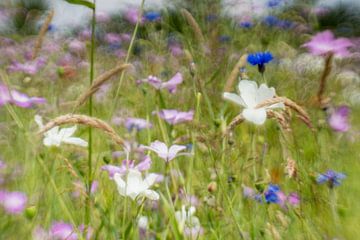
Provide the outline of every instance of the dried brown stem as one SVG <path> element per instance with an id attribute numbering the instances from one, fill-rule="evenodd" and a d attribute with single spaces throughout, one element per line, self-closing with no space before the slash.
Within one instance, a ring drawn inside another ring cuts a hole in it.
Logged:
<path id="1" fill-rule="evenodd" d="M 56 118 L 47 123 L 39 132 L 39 134 L 42 134 L 47 131 L 56 126 L 58 126 L 66 124 L 80 124 L 88 126 L 102 130 L 104 132 L 109 136 L 110 136 L 113 141 L 120 145 L 124 145 L 124 140 L 118 135 L 117 134 L 113 128 L 105 122 L 101 120 L 94 117 L 90 117 L 86 115 L 68 114 L 67 115 L 63 115 Z"/>
<path id="2" fill-rule="evenodd" d="M 234 67 L 229 76 L 227 80 L 224 88 L 224 92 L 228 92 L 232 90 L 232 85 L 233 87 L 234 83 L 236 80 L 239 73 L 241 74 L 240 69 L 246 66 L 247 60 L 247 54 L 243 54 L 245 55 L 242 55 Z M 246 78 L 246 74 L 244 72 L 240 77 L 242 78 L 240 79 L 244 79 Z"/>
<path id="3" fill-rule="evenodd" d="M 205 42 L 203 34 L 199 25 L 194 18 L 190 12 L 185 9 L 181 9 L 181 13 L 186 20 L 188 24 L 189 24 L 193 31 L 196 39 L 199 43 L 203 44 Z"/>
<path id="4" fill-rule="evenodd" d="M 102 74 L 94 80 L 93 84 L 90 87 L 90 88 L 81 95 L 80 96 L 76 101 L 76 106 L 74 107 L 78 107 L 85 103 L 88 98 L 98 91 L 102 84 L 103 84 L 108 81 L 112 77 L 120 73 L 125 70 L 129 67 L 133 65 L 129 64 L 122 64 Z"/>
<path id="5" fill-rule="evenodd" d="M 40 51 L 42 46 L 43 41 L 49 26 L 51 22 L 54 15 L 54 10 L 51 10 L 47 17 L 46 18 L 44 22 L 44 23 L 41 28 L 38 36 L 33 50 L 32 59 L 35 59 Z"/>
<path id="6" fill-rule="evenodd" d="M 325 89 L 327 80 L 331 72 L 332 68 L 332 64 L 333 54 L 331 53 L 326 56 L 325 63 L 324 71 L 323 72 L 320 79 L 320 83 L 317 95 L 317 99 L 320 106 L 322 106 Z"/>

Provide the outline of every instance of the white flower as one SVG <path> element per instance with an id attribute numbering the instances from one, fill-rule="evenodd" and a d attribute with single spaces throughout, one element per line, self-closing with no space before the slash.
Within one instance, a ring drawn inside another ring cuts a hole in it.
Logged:
<path id="1" fill-rule="evenodd" d="M 267 85 L 261 84 L 259 88 L 255 81 L 243 80 L 238 84 L 239 95 L 232 93 L 225 92 L 223 96 L 226 99 L 244 107 L 245 108 L 242 113 L 244 118 L 249 121 L 255 124 L 260 125 L 264 123 L 266 119 L 267 115 L 266 113 L 266 109 L 279 108 L 283 108 L 285 107 L 283 103 L 277 103 L 266 107 L 256 108 L 256 106 L 266 100 L 273 98 L 275 95 L 275 89 L 267 87 Z"/>
<path id="2" fill-rule="evenodd" d="M 167 162 L 171 161 L 173 159 L 178 156 L 185 155 L 190 155 L 187 153 L 178 153 L 186 149 L 186 146 L 180 145 L 176 145 L 176 144 L 169 147 L 164 143 L 157 140 L 156 141 L 151 143 L 150 146 L 142 146 L 146 149 L 148 149 L 155 152 L 159 157 L 163 159 Z"/>
<path id="3" fill-rule="evenodd" d="M 56 126 L 44 133 L 44 137 L 43 141 L 44 145 L 50 147 L 50 146 L 54 146 L 58 147 L 63 143 L 71 144 L 76 145 L 83 147 L 87 147 L 88 143 L 84 140 L 80 138 L 72 137 L 72 136 L 75 132 L 77 128 L 78 127 L 74 126 L 69 128 L 64 128 L 60 129 L 58 128 L 60 127 Z M 35 121 L 41 129 L 44 127 L 42 120 L 42 117 L 38 115 L 35 115 Z"/>
<path id="4" fill-rule="evenodd" d="M 120 195 L 124 196 L 128 196 L 132 199 L 134 200 L 139 196 L 143 196 L 148 198 L 152 200 L 158 200 L 160 195 L 156 192 L 150 189 L 149 188 L 155 183 L 156 179 L 159 175 L 155 174 L 149 174 L 143 181 L 142 177 L 141 172 L 135 169 L 129 169 L 128 171 L 126 183 L 122 178 L 121 175 L 117 173 L 114 174 L 114 180 L 117 185 L 118 191 Z"/>
<path id="5" fill-rule="evenodd" d="M 179 229 L 179 231 L 183 233 L 188 236 L 194 237 L 195 238 L 199 235 L 203 233 L 203 230 L 200 224 L 200 223 L 199 219 L 193 214 L 196 212 L 196 207 L 192 206 L 187 210 L 186 211 L 186 206 L 182 205 L 181 211 L 176 211 L 175 213 L 175 217 L 177 221 Z"/>
<path id="6" fill-rule="evenodd" d="M 140 216 L 138 220 L 138 226 L 140 229 L 147 230 L 148 226 L 148 217 L 144 216 Z"/>

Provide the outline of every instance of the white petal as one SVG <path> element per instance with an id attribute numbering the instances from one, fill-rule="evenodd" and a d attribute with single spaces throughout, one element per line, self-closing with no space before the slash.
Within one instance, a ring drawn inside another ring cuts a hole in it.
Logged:
<path id="1" fill-rule="evenodd" d="M 77 128 L 76 124 L 75 126 L 68 128 L 63 128 L 59 131 L 59 135 L 60 135 L 65 138 L 70 137 L 74 134 L 77 129 Z"/>
<path id="2" fill-rule="evenodd" d="M 239 93 L 240 91 L 240 96 L 245 103 L 249 108 L 254 107 L 257 105 L 256 98 L 257 92 L 258 86 L 257 88 L 257 83 L 254 81 L 245 80 L 241 80 L 238 85 Z"/>
<path id="3" fill-rule="evenodd" d="M 272 87 L 270 88 L 265 85 L 266 84 L 261 84 L 257 92 L 256 100 L 257 104 L 258 104 L 266 100 L 273 98 L 275 95 L 275 89 Z"/>
<path id="4" fill-rule="evenodd" d="M 145 182 L 149 188 L 151 186 L 155 183 L 156 179 L 160 176 L 157 174 L 152 173 L 148 175 L 147 176 L 144 180 L 144 184 Z"/>
<path id="5" fill-rule="evenodd" d="M 58 146 L 56 147 L 60 146 L 61 141 L 58 139 L 51 137 L 45 137 L 43 140 L 43 144 L 46 146 L 50 147 L 51 146 Z"/>
<path id="6" fill-rule="evenodd" d="M 123 196 L 126 196 L 126 191 L 125 193 L 126 188 L 126 184 L 123 179 L 122 179 L 120 174 L 116 173 L 115 173 L 113 178 L 117 186 L 119 194 Z"/>
<path id="7" fill-rule="evenodd" d="M 156 192 L 152 190 L 148 189 L 148 190 L 143 191 L 140 195 L 144 196 L 150 199 L 151 200 L 158 200 L 159 198 L 159 194 Z"/>
<path id="8" fill-rule="evenodd" d="M 233 93 L 226 92 L 223 94 L 223 98 L 232 102 L 239 105 L 246 107 L 246 105 L 242 98 L 238 95 Z"/>
<path id="9" fill-rule="evenodd" d="M 63 138 L 62 140 L 64 143 L 77 145 L 82 147 L 86 147 L 88 146 L 88 142 L 80 138 L 73 137 L 69 137 L 67 138 Z"/>
<path id="10" fill-rule="evenodd" d="M 186 149 L 186 146 L 180 145 L 172 145 L 169 150 L 168 159 L 169 161 L 176 157 L 176 156 L 178 152 Z"/>
<path id="11" fill-rule="evenodd" d="M 242 113 L 245 119 L 257 125 L 261 125 L 265 122 L 266 118 L 266 111 L 264 108 L 261 108 L 257 109 L 244 109 Z"/>

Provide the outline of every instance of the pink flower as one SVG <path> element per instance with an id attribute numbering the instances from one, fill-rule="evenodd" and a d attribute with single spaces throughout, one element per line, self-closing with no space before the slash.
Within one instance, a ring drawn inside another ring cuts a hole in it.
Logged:
<path id="1" fill-rule="evenodd" d="M 4 208 L 7 213 L 12 214 L 18 214 L 22 213 L 26 206 L 27 200 L 27 195 L 21 192 L 12 192 L 0 191 L 0 205 Z"/>
<path id="2" fill-rule="evenodd" d="M 348 50 L 349 47 L 353 46 L 352 42 L 349 39 L 345 38 L 340 38 L 336 39 L 331 31 L 328 30 L 317 34 L 308 42 L 302 45 L 302 46 L 307 48 L 313 55 L 323 55 L 331 53 L 339 57 L 345 57 L 350 55 L 350 52 Z"/>
<path id="3" fill-rule="evenodd" d="M 19 92 L 15 90 L 10 90 L 4 85 L 0 84 L 0 107 L 8 103 L 12 104 L 16 104 L 15 105 L 23 108 L 27 108 L 31 107 L 36 104 L 42 104 L 46 102 L 47 101 L 43 98 L 35 97 L 30 97 L 25 94 Z"/>
<path id="4" fill-rule="evenodd" d="M 45 64 L 47 60 L 45 58 L 41 57 L 40 57 L 38 59 L 30 61 L 28 61 L 24 63 L 22 63 L 15 61 L 8 67 L 8 71 L 13 72 L 22 72 L 26 74 L 33 75 L 37 73 Z"/>
<path id="5" fill-rule="evenodd" d="M 81 54 L 85 53 L 86 49 L 86 47 L 85 43 L 80 41 L 76 39 L 75 39 L 71 41 L 70 41 L 68 45 L 69 51 L 72 53 L 77 54 Z"/>
<path id="6" fill-rule="evenodd" d="M 120 44 L 121 42 L 121 38 L 119 34 L 113 33 L 108 33 L 106 34 L 104 39 L 106 43 L 111 44 Z"/>
<path id="7" fill-rule="evenodd" d="M 111 19 L 109 15 L 110 14 L 108 14 L 105 12 L 100 11 L 96 13 L 96 21 L 99 23 L 106 23 L 110 21 Z"/>
<path id="8" fill-rule="evenodd" d="M 139 82 L 137 83 L 142 83 L 146 82 L 153 86 L 155 88 L 159 90 L 165 88 L 171 93 L 175 93 L 177 89 L 177 85 L 181 84 L 183 82 L 183 78 L 181 73 L 177 72 L 169 81 L 165 82 L 164 82 L 160 79 L 154 76 L 150 75 L 147 79 L 137 81 Z"/>
<path id="9" fill-rule="evenodd" d="M 193 120 L 194 112 L 193 110 L 186 112 L 181 112 L 176 110 L 170 109 L 164 109 L 160 111 L 156 114 L 159 114 L 159 117 L 163 119 L 170 124 L 174 125 L 177 124 Z M 154 113 L 156 113 L 155 111 Z"/>
<path id="10" fill-rule="evenodd" d="M 53 239 L 62 240 L 77 240 L 78 238 L 77 234 L 75 231 L 75 230 L 72 225 L 61 221 L 62 222 L 57 222 L 53 223 L 51 228 L 50 230 L 50 234 Z"/>
<path id="11" fill-rule="evenodd" d="M 109 165 L 105 165 L 101 167 L 101 170 L 106 171 L 108 172 L 110 179 L 112 179 L 116 173 L 122 175 L 126 174 L 127 170 L 131 169 L 135 169 L 139 171 L 145 171 L 149 169 L 150 169 L 151 165 L 152 162 L 150 157 L 149 156 L 145 156 L 143 160 L 137 165 L 134 164 L 136 163 L 132 160 L 125 160 L 123 161 L 121 166 Z"/>
<path id="12" fill-rule="evenodd" d="M 124 17 L 129 23 L 130 21 L 130 23 L 135 25 L 137 22 L 139 18 L 140 12 L 139 13 L 138 9 L 134 8 L 129 8 Z M 142 23 L 142 20 L 140 20 L 140 23 Z"/>
<path id="13" fill-rule="evenodd" d="M 341 106 L 337 108 L 331 113 L 331 114 L 328 120 L 328 122 L 331 128 L 336 131 L 339 132 L 345 132 L 349 130 L 350 129 L 350 125 L 348 121 L 350 110 L 347 106 Z"/>
<path id="14" fill-rule="evenodd" d="M 131 132 L 134 128 L 135 129 L 138 131 L 144 129 L 153 127 L 152 126 L 152 124 L 145 119 L 137 118 L 127 118 L 124 124 L 127 129 Z"/>
<path id="15" fill-rule="evenodd" d="M 186 148 L 186 146 L 180 145 L 176 145 L 176 144 L 169 147 L 164 143 L 157 140 L 156 141 L 151 143 L 150 146 L 144 146 L 144 148 L 155 152 L 158 156 L 168 162 L 172 160 L 178 156 L 183 155 L 188 155 L 188 153 L 183 153 L 179 154 L 179 152 L 185 150 Z"/>

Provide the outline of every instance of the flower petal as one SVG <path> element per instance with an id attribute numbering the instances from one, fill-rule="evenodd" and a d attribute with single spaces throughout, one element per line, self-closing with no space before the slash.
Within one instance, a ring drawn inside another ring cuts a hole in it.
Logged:
<path id="1" fill-rule="evenodd" d="M 180 145 L 172 145 L 169 150 L 168 157 L 168 159 L 169 161 L 176 157 L 176 156 L 178 152 L 186 149 L 186 146 Z"/>
<path id="2" fill-rule="evenodd" d="M 267 85 L 263 84 L 262 83 L 257 91 L 256 98 L 257 105 L 258 104 L 266 100 L 273 98 L 275 95 L 275 90 L 272 86 L 270 89 Z"/>
<path id="3" fill-rule="evenodd" d="M 223 98 L 232 102 L 239 105 L 246 107 L 246 105 L 242 98 L 238 95 L 233 93 L 226 92 L 223 94 Z"/>
<path id="4" fill-rule="evenodd" d="M 159 195 L 156 191 L 148 189 L 149 190 L 146 190 L 139 194 L 139 195 L 144 196 L 150 199 L 151 200 L 159 200 Z"/>
<path id="5" fill-rule="evenodd" d="M 245 119 L 257 125 L 261 125 L 265 122 L 266 118 L 266 110 L 263 108 L 255 109 L 251 109 L 247 108 L 249 109 L 244 109 L 242 113 Z"/>
<path id="6" fill-rule="evenodd" d="M 245 103 L 247 107 L 252 108 L 250 107 L 255 107 L 257 104 L 256 100 L 257 90 L 258 89 L 257 84 L 255 81 L 243 80 L 241 80 L 238 85 L 239 93 L 240 91 L 240 96 Z"/>
<path id="7" fill-rule="evenodd" d="M 88 146 L 88 142 L 80 138 L 73 137 L 69 137 L 67 138 L 66 138 L 62 140 L 64 143 L 77 145 L 82 147 L 86 147 Z"/>

